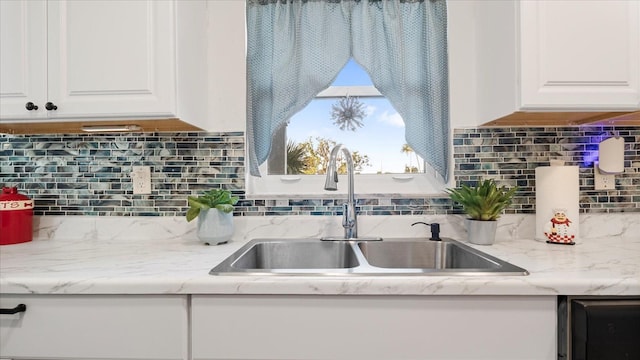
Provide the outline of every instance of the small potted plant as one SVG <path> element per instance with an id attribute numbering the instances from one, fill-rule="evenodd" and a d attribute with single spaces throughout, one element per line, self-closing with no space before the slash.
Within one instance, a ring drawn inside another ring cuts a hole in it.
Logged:
<path id="1" fill-rule="evenodd" d="M 234 229 L 233 224 L 233 209 L 239 198 L 232 195 L 230 191 L 222 189 L 212 189 L 199 196 L 189 196 L 188 199 L 189 208 L 186 214 L 188 223 L 198 217 L 198 228 L 197 235 L 206 245 L 216 245 L 225 243 L 229 241 L 233 234 Z"/>
<path id="2" fill-rule="evenodd" d="M 479 182 L 477 186 L 473 187 L 463 184 L 457 189 L 445 189 L 453 201 L 462 205 L 464 211 L 469 217 L 467 228 L 469 242 L 482 245 L 490 245 L 494 243 L 497 226 L 497 221 L 504 209 L 511 205 L 513 196 L 517 190 L 517 186 L 507 190 L 505 186 L 499 187 L 492 178 Z"/>

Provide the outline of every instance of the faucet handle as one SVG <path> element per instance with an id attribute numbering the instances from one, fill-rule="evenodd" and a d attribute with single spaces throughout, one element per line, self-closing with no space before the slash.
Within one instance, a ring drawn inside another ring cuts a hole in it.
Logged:
<path id="1" fill-rule="evenodd" d="M 349 204 L 347 203 L 343 203 L 343 211 L 342 226 L 346 228 L 348 228 L 352 226 L 351 215 L 349 209 Z"/>
<path id="2" fill-rule="evenodd" d="M 421 224 L 430 226 L 431 235 L 430 240 L 436 241 L 440 241 L 443 240 L 439 237 L 440 229 L 440 225 L 441 224 L 437 223 L 416 222 L 412 224 L 410 225 L 413 226 L 417 224 Z"/>
<path id="3" fill-rule="evenodd" d="M 347 203 L 343 203 L 342 205 L 343 207 L 342 227 L 348 227 L 348 205 Z"/>

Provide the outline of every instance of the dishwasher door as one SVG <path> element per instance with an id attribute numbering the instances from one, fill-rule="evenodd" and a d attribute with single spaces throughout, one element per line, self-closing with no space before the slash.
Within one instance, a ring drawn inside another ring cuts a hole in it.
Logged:
<path id="1" fill-rule="evenodd" d="M 562 300 L 559 307 L 559 331 L 560 339 L 558 359 L 577 360 L 623 360 L 640 359 L 640 297 L 567 297 L 563 307 Z"/>

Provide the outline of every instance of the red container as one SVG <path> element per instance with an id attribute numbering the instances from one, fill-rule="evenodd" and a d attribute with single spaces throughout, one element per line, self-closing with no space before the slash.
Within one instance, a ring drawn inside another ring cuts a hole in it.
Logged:
<path id="1" fill-rule="evenodd" d="M 0 245 L 14 244 L 32 241 L 33 231 L 32 223 L 33 215 L 33 201 L 26 196 L 18 193 L 17 187 L 3 187 L 0 196 Z"/>

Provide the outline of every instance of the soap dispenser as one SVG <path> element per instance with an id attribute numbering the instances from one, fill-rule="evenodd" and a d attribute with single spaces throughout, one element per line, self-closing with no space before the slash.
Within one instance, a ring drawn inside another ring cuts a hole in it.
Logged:
<path id="1" fill-rule="evenodd" d="M 440 225 L 441 224 L 437 223 L 416 222 L 411 225 L 412 226 L 413 226 L 417 224 L 421 224 L 425 225 L 430 226 L 431 236 L 429 240 L 436 241 L 440 241 L 442 240 L 439 235 L 440 231 Z"/>

